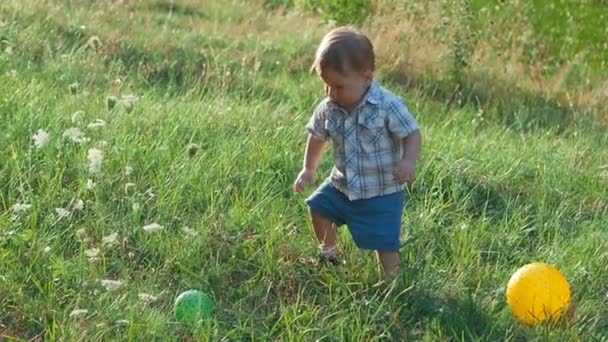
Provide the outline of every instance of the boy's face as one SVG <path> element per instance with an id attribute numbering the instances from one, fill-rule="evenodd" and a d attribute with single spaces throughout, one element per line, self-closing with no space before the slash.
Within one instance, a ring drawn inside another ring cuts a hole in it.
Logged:
<path id="1" fill-rule="evenodd" d="M 361 72 L 348 69 L 341 73 L 330 68 L 326 68 L 321 72 L 320 76 L 324 83 L 326 95 L 330 98 L 331 101 L 344 108 L 351 110 L 358 104 L 366 90 L 370 85 L 373 79 L 373 72 L 369 70 Z"/>

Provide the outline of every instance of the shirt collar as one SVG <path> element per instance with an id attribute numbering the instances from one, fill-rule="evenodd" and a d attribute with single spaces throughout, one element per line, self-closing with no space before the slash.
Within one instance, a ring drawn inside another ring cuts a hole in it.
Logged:
<path id="1" fill-rule="evenodd" d="M 370 86 L 367 90 L 362 99 L 352 112 L 354 112 L 358 110 L 362 107 L 367 103 L 374 104 L 372 105 L 377 105 L 381 103 L 382 98 L 380 97 L 382 96 L 381 91 L 378 84 L 377 85 L 376 81 L 372 81 L 371 85 Z"/>
<path id="2" fill-rule="evenodd" d="M 364 97 L 364 101 L 370 102 L 372 104 L 376 105 L 381 103 L 382 101 L 382 93 L 379 85 L 375 80 L 371 83 L 370 87 Z"/>

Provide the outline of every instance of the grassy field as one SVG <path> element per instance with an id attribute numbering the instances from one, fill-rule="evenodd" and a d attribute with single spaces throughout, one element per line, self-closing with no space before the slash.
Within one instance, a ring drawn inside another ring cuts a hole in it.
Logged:
<path id="1" fill-rule="evenodd" d="M 525 17 L 483 9 L 478 0 L 468 9 L 448 1 L 414 1 L 395 10 L 389 1 L 374 1 L 375 14 L 361 24 L 374 40 L 381 63 L 377 77 L 403 97 L 420 123 L 424 145 L 417 178 L 403 221 L 402 276 L 393 286 L 373 288 L 378 279 L 374 255 L 356 249 L 346 230 L 340 232 L 348 263 L 343 267 L 318 268 L 299 261 L 317 252 L 303 196 L 293 194 L 290 187 L 301 166 L 306 135 L 304 126 L 323 91 L 319 79 L 307 72 L 317 41 L 331 27 L 318 13 L 296 7 L 272 7 L 262 1 L 7 1 L 0 3 L 0 340 L 166 341 L 177 340 L 349 340 L 605 341 L 608 334 L 608 129 L 608 74 L 602 58 L 557 50 L 560 41 L 573 41 L 572 46 L 598 43 L 596 22 L 544 36 L 543 12 L 525 8 Z M 505 287 L 513 271 L 534 260 L 555 264 L 570 281 L 576 307 L 574 324 L 528 328 L 516 322 L 505 302 Z M 172 304 L 179 292 L 197 288 L 212 295 L 216 306 L 215 317 L 191 329 L 174 322 Z M 574 9 L 601 15 L 607 7 Z M 326 176 L 332 164 L 328 155 L 320 172 Z M 527 54 L 545 38 L 548 48 Z"/>

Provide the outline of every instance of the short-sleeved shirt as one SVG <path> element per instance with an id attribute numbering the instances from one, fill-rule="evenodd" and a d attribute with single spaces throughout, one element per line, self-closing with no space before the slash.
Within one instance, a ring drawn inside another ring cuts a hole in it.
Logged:
<path id="1" fill-rule="evenodd" d="M 342 192 L 351 200 L 362 199 L 394 193 L 403 189 L 393 175 L 396 164 L 402 157 L 403 149 L 402 139 L 406 137 L 418 129 L 417 122 L 401 98 L 395 95 L 374 81 L 369 88 L 356 108 L 350 112 L 326 98 L 318 105 L 306 127 L 310 134 L 323 141 L 331 141 L 335 164 L 329 177 L 333 185 Z"/>

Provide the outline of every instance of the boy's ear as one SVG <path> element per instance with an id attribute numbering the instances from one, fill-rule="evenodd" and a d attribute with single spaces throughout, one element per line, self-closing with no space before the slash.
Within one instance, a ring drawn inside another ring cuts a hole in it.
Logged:
<path id="1" fill-rule="evenodd" d="M 373 79 L 373 74 L 374 74 L 373 70 L 369 69 L 363 72 L 363 76 L 366 81 L 371 83 L 371 82 Z"/>

